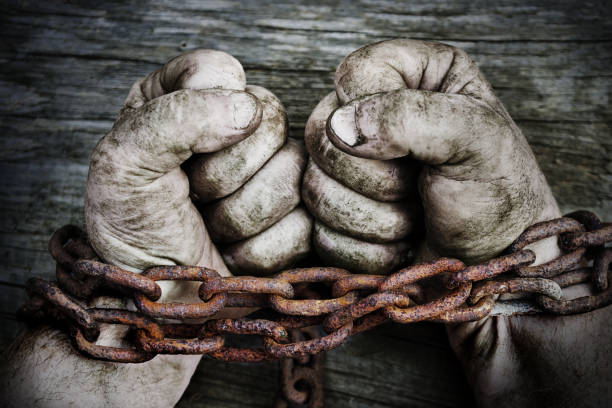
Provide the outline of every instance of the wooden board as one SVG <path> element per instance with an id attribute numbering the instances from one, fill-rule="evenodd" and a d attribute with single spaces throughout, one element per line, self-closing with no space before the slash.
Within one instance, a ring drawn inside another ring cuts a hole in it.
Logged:
<path id="1" fill-rule="evenodd" d="M 612 12 L 606 1 L 587 2 L 514 0 L 505 2 L 422 0 L 407 2 L 390 0 L 310 2 L 216 1 L 80 1 L 3 2 L 0 20 L 0 171 L 0 255 L 0 316 L 4 325 L 0 342 L 7 345 L 20 327 L 13 314 L 23 298 L 23 284 L 31 275 L 52 278 L 54 269 L 45 247 L 53 230 L 66 223 L 82 224 L 84 191 L 89 156 L 97 141 L 109 130 L 131 83 L 182 52 L 197 48 L 217 48 L 231 53 L 243 63 L 249 83 L 265 86 L 277 94 L 288 109 L 291 137 L 301 138 L 307 117 L 318 101 L 333 88 L 333 71 L 345 55 L 367 43 L 397 37 L 440 40 L 465 49 L 479 64 L 510 112 L 527 136 L 563 210 L 590 209 L 612 221 L 612 140 L 610 126 L 612 119 Z M 328 406 L 462 406 L 470 398 L 441 326 L 419 325 L 408 328 L 395 327 L 358 337 L 328 356 L 326 386 Z M 208 361 L 202 363 L 181 406 L 268 406 L 276 386 L 274 365 L 229 365 Z"/>

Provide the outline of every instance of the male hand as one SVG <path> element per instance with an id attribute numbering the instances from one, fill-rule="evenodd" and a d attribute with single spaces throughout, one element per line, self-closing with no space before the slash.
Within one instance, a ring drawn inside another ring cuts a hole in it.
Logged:
<path id="1" fill-rule="evenodd" d="M 324 99 L 311 117 L 308 129 L 317 128 L 324 133 L 323 120 L 327 123 L 326 136 L 339 151 L 356 157 L 374 160 L 413 159 L 422 165 L 418 181 L 418 189 L 424 210 L 425 239 L 419 251 L 420 260 L 430 260 L 442 256 L 457 257 L 467 263 L 477 263 L 499 255 L 528 225 L 560 216 L 556 202 L 527 142 L 476 66 L 463 51 L 439 43 L 404 40 L 392 40 L 367 46 L 349 55 L 338 68 L 335 80 L 336 92 L 340 106 L 325 120 L 325 112 L 332 110 L 334 95 Z M 490 317 L 478 322 L 448 326 L 451 345 L 464 365 L 478 401 L 483 406 L 603 406 L 609 402 L 609 381 L 612 375 L 608 357 L 612 351 L 612 325 L 607 323 L 612 316 L 612 306 L 583 315 L 564 317 Z M 536 263 L 542 263 L 557 256 L 559 251 L 553 238 L 529 246 L 536 252 Z M 320 202 L 338 193 L 332 182 L 309 184 L 307 171 L 303 195 L 308 206 L 307 194 L 316 184 Z M 342 180 L 349 166 L 321 163 L 321 167 L 333 178 L 356 190 L 350 194 L 367 194 Z M 360 227 L 364 231 L 395 214 L 379 206 Z M 321 214 L 315 209 L 312 213 L 320 220 Z M 574 289 L 573 296 L 587 288 Z M 329 216 L 346 217 L 343 212 Z M 359 230 L 352 234 L 359 239 Z"/>
<path id="2" fill-rule="evenodd" d="M 402 159 L 384 161 L 365 159 L 347 154 L 333 145 L 327 135 L 326 126 L 327 119 L 340 104 L 336 93 L 332 91 L 315 108 L 308 120 L 305 131 L 305 143 L 310 155 L 302 187 L 302 197 L 306 206 L 315 219 L 313 238 L 313 246 L 318 255 L 326 264 L 347 268 L 355 272 L 372 273 L 385 273 L 407 263 L 413 255 L 411 240 L 419 229 L 420 204 L 416 190 L 417 163 Z"/>
<path id="3" fill-rule="evenodd" d="M 230 55 L 218 51 L 200 50 L 179 56 L 134 85 L 113 128 L 98 144 L 92 156 L 87 186 L 85 210 L 88 236 L 96 252 L 105 261 L 136 272 L 155 265 L 196 265 L 214 269 L 224 276 L 230 276 L 229 270 L 267 274 L 289 265 L 310 251 L 311 217 L 299 206 L 299 186 L 306 159 L 304 149 L 294 142 L 288 142 L 285 110 L 276 97 L 264 88 L 246 85 L 242 65 Z M 0 378 L 5 406 L 51 407 L 80 406 L 170 407 L 177 402 L 187 385 L 201 357 L 160 355 L 143 364 L 116 364 L 89 359 L 76 352 L 64 334 L 48 327 L 27 333 L 16 341 L 5 357 Z M 200 302 L 197 294 L 198 282 L 161 281 L 162 295 L 160 302 Z M 98 344 L 118 346 L 122 344 L 117 326 L 103 326 Z M 191 161 L 183 166 L 188 170 L 195 201 L 211 203 L 202 207 L 206 223 L 191 200 L 188 176 L 181 167 L 191 157 Z M 214 242 L 232 243 L 220 253 Z"/>
<path id="4" fill-rule="evenodd" d="M 132 87 L 124 108 L 112 131 L 97 146 L 91 161 L 85 210 L 89 237 L 98 254 L 109 262 L 123 267 L 141 270 L 152 265 L 178 264 L 209 266 L 226 276 L 230 273 L 215 244 L 234 243 L 223 250 L 224 259 L 232 270 L 270 274 L 309 252 L 310 219 L 300 207 L 299 185 L 305 162 L 305 152 L 297 143 L 287 140 L 287 120 L 283 106 L 272 93 L 259 86 L 245 86 L 245 75 L 239 62 L 229 55 L 218 51 L 202 50 L 182 55 Z M 194 201 L 201 205 L 202 216 L 189 198 L 190 184 Z"/>

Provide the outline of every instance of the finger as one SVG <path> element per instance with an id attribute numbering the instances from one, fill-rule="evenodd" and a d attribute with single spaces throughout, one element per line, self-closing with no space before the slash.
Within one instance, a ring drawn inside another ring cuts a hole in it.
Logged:
<path id="1" fill-rule="evenodd" d="M 382 202 L 370 199 L 342 185 L 324 173 L 311 159 L 304 175 L 302 190 L 302 197 L 307 208 L 316 218 L 332 228 L 347 235 L 371 242 L 389 242 L 405 238 L 413 231 L 416 211 L 404 202 Z"/>
<path id="2" fill-rule="evenodd" d="M 457 93 L 472 96 L 488 103 L 501 111 L 505 111 L 493 93 L 490 86 L 479 71 L 476 65 L 463 50 L 437 42 L 402 39 L 395 39 L 368 45 L 354 52 L 344 59 L 336 71 L 335 80 L 336 91 L 342 104 L 347 103 L 351 100 L 376 93 L 408 88 L 446 93 Z"/>
<path id="3" fill-rule="evenodd" d="M 406 156 L 434 165 L 459 162 L 490 149 L 489 153 L 510 149 L 513 138 L 507 119 L 479 100 L 465 95 L 448 94 L 408 89 L 402 89 L 358 99 L 336 110 L 328 120 L 328 136 L 334 145 L 345 152 L 360 157 L 385 160 Z M 481 134 L 491 135 L 495 139 L 486 144 L 482 142 Z"/>
<path id="4" fill-rule="evenodd" d="M 290 140 L 243 186 L 230 196 L 206 207 L 202 211 L 214 242 L 233 242 L 250 237 L 269 227 L 282 218 L 298 205 L 300 198 L 300 183 L 303 171 L 306 164 L 306 154 L 304 148 L 294 141 Z"/>
<path id="5" fill-rule="evenodd" d="M 295 264 L 307 256 L 311 250 L 311 241 L 312 219 L 303 208 L 299 207 L 292 211 L 268 229 L 246 240 L 228 246 L 222 252 L 223 259 L 228 267 L 234 274 L 268 276 Z"/>
<path id="6" fill-rule="evenodd" d="M 126 108 L 136 108 L 157 97 L 182 89 L 214 89 L 218 88 L 244 91 L 246 84 L 245 73 L 239 61 L 232 56 L 222 51 L 203 49 L 185 53 L 171 60 L 161 68 L 134 84 L 125 102 Z"/>
<path id="7" fill-rule="evenodd" d="M 417 168 L 413 162 L 404 160 L 392 160 L 384 161 L 363 159 L 345 153 L 333 145 L 327 136 L 326 129 L 327 118 L 339 105 L 336 95 L 333 91 L 325 97 L 315 108 L 308 120 L 305 131 L 305 140 L 306 146 L 312 158 L 321 169 L 346 186 L 370 198 L 381 201 L 397 201 L 413 192 L 413 187 L 416 183 Z"/>
<path id="8" fill-rule="evenodd" d="M 253 132 L 260 123 L 262 112 L 261 106 L 256 97 L 246 92 L 227 90 L 180 90 L 154 99 L 137 109 L 124 112 L 115 124 L 112 132 L 104 137 L 97 148 L 99 154 L 104 156 L 104 160 L 121 161 L 122 166 L 137 171 L 137 177 L 140 182 L 146 183 L 176 168 L 194 153 L 214 152 L 241 141 Z"/>
<path id="9" fill-rule="evenodd" d="M 200 203 L 206 203 L 227 196 L 235 191 L 244 184 L 279 150 L 286 140 L 288 124 L 285 110 L 280 101 L 274 94 L 262 87 L 256 86 L 248 86 L 247 91 L 256 96 L 262 105 L 263 111 L 261 123 L 255 132 L 247 138 L 236 144 L 215 153 L 196 155 L 189 160 L 184 167 L 188 175 L 193 197 Z"/>
<path id="10" fill-rule="evenodd" d="M 386 274 L 404 265 L 408 264 L 412 256 L 410 245 L 405 241 L 382 244 L 371 243 L 344 235 L 326 226 L 318 221 L 314 221 L 313 246 L 316 252 L 326 264 L 348 269 L 352 272 L 376 274 Z"/>

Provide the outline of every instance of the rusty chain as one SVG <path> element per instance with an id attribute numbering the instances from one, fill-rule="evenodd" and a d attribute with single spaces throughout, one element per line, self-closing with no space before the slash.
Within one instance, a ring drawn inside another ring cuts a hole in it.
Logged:
<path id="1" fill-rule="evenodd" d="M 48 250 L 57 262 L 56 273 L 57 284 L 33 277 L 26 284 L 28 299 L 18 314 L 28 320 L 45 319 L 68 329 L 75 346 L 80 352 L 92 358 L 116 362 L 144 363 L 158 354 L 204 354 L 214 359 L 249 362 L 283 359 L 283 395 L 276 404 L 305 404 L 322 398 L 321 384 L 312 380 L 314 373 L 320 371 L 321 359 L 307 357 L 339 346 L 353 335 L 387 322 L 408 323 L 423 321 L 454 323 L 473 321 L 489 316 L 533 313 L 568 314 L 583 313 L 612 304 L 612 290 L 608 282 L 608 271 L 612 258 L 612 249 L 604 247 L 612 238 L 612 223 L 600 223 L 596 215 L 587 211 L 578 211 L 557 219 L 536 224 L 526 229 L 502 255 L 479 265 L 467 266 L 457 259 L 442 258 L 433 262 L 409 266 L 388 276 L 355 274 L 343 269 L 328 267 L 299 268 L 282 272 L 270 277 L 222 277 L 213 269 L 191 266 L 156 266 L 138 274 L 102 262 L 88 243 L 85 232 L 74 226 L 61 227 L 51 238 Z M 198 292 L 201 303 L 159 303 L 163 291 L 156 281 L 175 280 L 201 282 Z M 96 345 L 101 323 L 129 325 L 132 348 L 122 348 Z M 563 254 L 544 264 L 533 266 L 536 255 L 525 246 L 555 235 Z M 99 294 L 133 299 L 132 310 L 88 308 L 88 301 Z M 260 308 L 268 311 L 266 318 L 215 319 L 214 315 L 227 308 Z M 592 281 L 596 294 L 571 300 L 562 299 L 562 287 Z M 237 348 L 225 343 L 228 335 L 257 335 L 263 340 L 261 345 L 251 348 Z M 529 299 L 502 301 L 497 296 L 509 293 L 531 294 Z M 307 288 L 317 284 L 329 293 L 322 299 Z M 325 331 L 304 339 L 299 334 L 315 326 Z M 296 389 L 298 383 L 307 385 L 307 391 Z"/>

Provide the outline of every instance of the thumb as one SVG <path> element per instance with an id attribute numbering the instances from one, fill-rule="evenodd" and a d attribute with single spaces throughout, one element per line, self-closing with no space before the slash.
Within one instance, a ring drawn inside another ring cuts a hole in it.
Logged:
<path id="1" fill-rule="evenodd" d="M 394 91 L 381 93 L 355 100 L 333 112 L 327 121 L 328 137 L 335 146 L 349 154 L 363 158 L 385 160 L 408 156 L 431 165 L 437 165 L 462 161 L 486 147 L 495 145 L 493 140 L 484 144 L 481 135 L 485 134 L 491 138 L 503 137 L 506 119 L 481 100 L 461 94 L 450 94 L 410 89 L 400 89 Z"/>
<path id="2" fill-rule="evenodd" d="M 144 171 L 140 174 L 152 173 L 153 179 L 176 168 L 194 153 L 205 153 L 214 152 L 241 141 L 256 130 L 262 118 L 262 107 L 255 96 L 247 92 L 221 89 L 201 90 L 184 89 L 155 98 L 139 108 L 124 111 L 110 133 L 103 138 L 95 151 L 109 150 L 126 157 L 121 158 L 125 167 L 134 167 Z M 142 181 L 150 181 L 148 177 L 142 177 Z M 110 160 L 116 160 L 116 156 L 110 156 Z"/>

